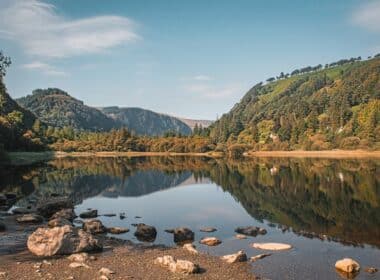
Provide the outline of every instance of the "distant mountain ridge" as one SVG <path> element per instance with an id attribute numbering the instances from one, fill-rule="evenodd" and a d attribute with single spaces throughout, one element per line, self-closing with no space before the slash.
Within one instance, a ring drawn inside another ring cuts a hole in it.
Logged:
<path id="1" fill-rule="evenodd" d="M 142 135 L 161 136 L 168 132 L 173 132 L 178 133 L 184 135 L 190 135 L 192 132 L 191 128 L 185 123 L 179 119 L 174 117 L 163 114 L 158 113 L 148 110 L 140 108 L 132 107 L 125 107 L 123 108 L 115 106 L 110 107 L 99 108 L 104 114 L 116 121 L 121 123 L 137 134 Z"/>
<path id="2" fill-rule="evenodd" d="M 204 128 L 208 127 L 214 122 L 211 120 L 201 120 L 185 118 L 178 117 L 178 119 L 185 123 L 186 124 L 192 129 L 197 125 L 198 127 L 200 126 Z"/>

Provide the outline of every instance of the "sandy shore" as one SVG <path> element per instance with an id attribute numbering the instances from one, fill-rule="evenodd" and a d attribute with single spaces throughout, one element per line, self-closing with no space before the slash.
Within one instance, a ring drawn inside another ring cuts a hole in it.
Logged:
<path id="1" fill-rule="evenodd" d="M 72 263 L 65 257 L 43 258 L 38 258 L 26 253 L 21 258 L 16 255 L 10 258 L 6 258 L 0 256 L 0 279 L 12 279 L 16 280 L 23 279 L 80 279 L 87 280 L 100 279 L 99 270 L 104 267 L 116 272 L 110 275 L 108 279 L 207 279 L 258 279 L 251 273 L 251 266 L 247 263 L 228 264 L 216 257 L 202 253 L 195 255 L 182 248 L 141 248 L 137 249 L 133 246 L 123 245 L 110 250 L 103 253 L 93 254 L 97 260 L 90 260 L 85 263 L 90 267 L 70 268 L 68 264 Z M 201 267 L 201 274 L 185 275 L 170 272 L 165 268 L 153 263 L 156 258 L 165 255 L 170 255 L 177 259 L 189 260 L 197 264 Z M 1 273 L 7 274 L 2 278 Z"/>

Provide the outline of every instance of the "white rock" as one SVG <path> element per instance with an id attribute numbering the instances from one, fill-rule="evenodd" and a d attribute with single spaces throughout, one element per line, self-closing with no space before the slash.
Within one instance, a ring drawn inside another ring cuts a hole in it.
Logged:
<path id="1" fill-rule="evenodd" d="M 74 263 L 70 263 L 69 266 L 71 268 L 78 268 L 82 267 L 86 268 L 90 268 L 89 266 L 84 263 L 78 262 L 72 262 Z"/>
<path id="2" fill-rule="evenodd" d="M 101 280 L 109 280 L 109 278 L 107 277 L 108 276 L 102 275 L 98 278 Z"/>
<path id="3" fill-rule="evenodd" d="M 243 234 L 236 234 L 235 237 L 237 239 L 247 239 L 247 236 Z"/>
<path id="4" fill-rule="evenodd" d="M 175 260 L 172 256 L 166 255 L 165 256 L 156 258 L 154 262 L 155 264 L 159 264 L 163 266 L 168 268 L 170 271 L 174 273 L 191 274 L 199 272 L 199 266 L 189 261 L 185 260 Z"/>
<path id="5" fill-rule="evenodd" d="M 195 246 L 193 244 L 189 243 L 185 244 L 184 244 L 183 248 L 190 252 L 194 254 L 198 254 L 198 251 L 197 251 Z"/>
<path id="6" fill-rule="evenodd" d="M 220 258 L 228 263 L 232 263 L 243 262 L 247 261 L 247 257 L 246 253 L 242 250 L 234 254 L 226 255 Z"/>
<path id="7" fill-rule="evenodd" d="M 78 254 L 73 254 L 67 257 L 70 261 L 75 262 L 79 262 L 83 263 L 87 261 L 89 258 L 88 254 L 86 253 L 76 253 Z"/>
<path id="8" fill-rule="evenodd" d="M 274 251 L 281 250 L 288 250 L 292 248 L 292 246 L 288 244 L 280 243 L 253 243 L 252 246 L 253 248 L 265 250 L 276 250 Z"/>
<path id="9" fill-rule="evenodd" d="M 200 243 L 205 245 L 212 246 L 216 246 L 222 243 L 222 241 L 215 237 L 206 237 L 201 240 L 200 239 Z"/>
<path id="10" fill-rule="evenodd" d="M 352 259 L 348 258 L 343 258 L 345 259 L 338 260 L 335 265 L 335 268 L 344 272 L 348 273 L 352 273 L 357 272 L 360 270 L 360 266 L 358 262 L 357 262 Z"/>
<path id="11" fill-rule="evenodd" d="M 252 256 L 250 259 L 250 261 L 253 262 L 258 261 L 256 260 L 262 259 L 266 257 L 272 255 L 270 254 L 258 254 L 260 255 Z"/>
<path id="12" fill-rule="evenodd" d="M 105 267 L 102 267 L 99 271 L 100 274 L 104 275 L 108 275 L 115 274 L 115 272 Z"/>

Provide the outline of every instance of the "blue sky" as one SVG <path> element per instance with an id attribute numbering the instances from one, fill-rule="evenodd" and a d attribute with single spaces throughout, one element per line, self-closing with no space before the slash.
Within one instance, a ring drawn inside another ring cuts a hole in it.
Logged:
<path id="1" fill-rule="evenodd" d="M 107 1 L 97 0 L 0 0 L 0 49 L 13 58 L 13 63 L 6 77 L 7 88 L 12 97 L 18 97 L 30 94 L 34 88 L 58 87 L 91 106 L 112 106 L 141 107 L 168 114 L 199 119 L 214 119 L 231 108 L 251 86 L 282 71 L 287 72 L 299 67 L 327 63 L 340 59 L 360 55 L 364 57 L 380 52 L 380 1 L 350 0 L 289 1 L 219 0 L 111 0 Z"/>

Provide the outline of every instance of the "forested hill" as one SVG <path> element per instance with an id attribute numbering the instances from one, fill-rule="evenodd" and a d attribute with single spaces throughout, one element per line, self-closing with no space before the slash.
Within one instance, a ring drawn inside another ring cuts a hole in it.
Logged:
<path id="1" fill-rule="evenodd" d="M 15 100 L 25 108 L 31 111 L 43 122 L 53 127 L 70 127 L 79 130 L 104 131 L 108 131 L 113 128 L 117 128 L 121 127 L 121 124 L 105 115 L 100 110 L 85 105 L 83 102 L 72 97 L 68 93 L 56 88 L 50 88 L 46 89 L 40 89 L 34 90 L 32 94 Z"/>
<path id="2" fill-rule="evenodd" d="M 154 112 L 149 110 L 138 108 L 120 108 L 115 106 L 113 107 L 109 107 L 101 108 L 102 112 L 103 112 L 108 116 L 128 127 L 128 129 L 134 132 L 139 135 L 162 136 L 166 134 L 171 133 L 185 135 L 190 135 L 192 131 L 190 127 L 186 124 L 177 118 L 162 114 Z"/>
<path id="3" fill-rule="evenodd" d="M 246 144 L 250 145 L 255 149 L 279 150 L 298 149 L 310 149 L 314 150 L 340 148 L 380 148 L 380 58 L 377 56 L 364 62 L 359 59 L 343 60 L 324 66 L 320 65 L 295 70 L 290 74 L 281 73 L 277 78 L 269 78 L 265 84 L 259 83 L 249 90 L 241 100 L 226 114 L 211 126 L 210 135 L 214 141 Z"/>

